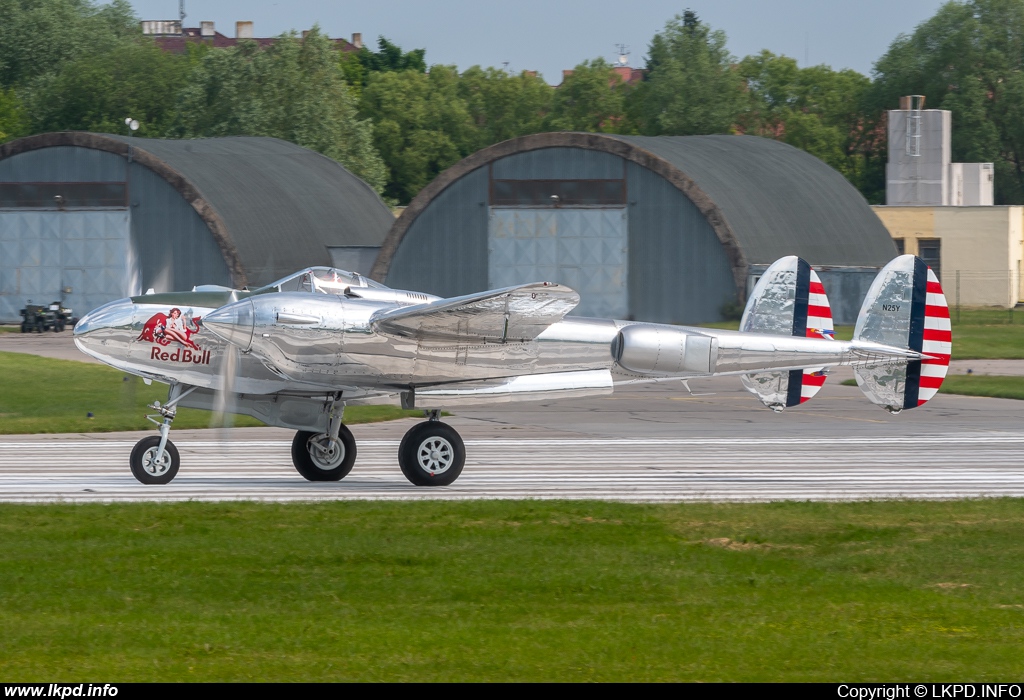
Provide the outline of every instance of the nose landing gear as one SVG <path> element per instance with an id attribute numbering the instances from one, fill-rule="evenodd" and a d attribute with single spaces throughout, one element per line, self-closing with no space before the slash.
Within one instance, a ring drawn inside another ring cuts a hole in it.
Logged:
<path id="1" fill-rule="evenodd" d="M 148 406 L 158 413 L 145 417 L 158 426 L 160 431 L 160 436 L 148 436 L 139 441 L 132 450 L 130 457 L 130 466 L 133 476 L 143 484 L 156 485 L 169 483 L 177 474 L 180 464 L 180 458 L 177 448 L 168 438 L 170 427 L 176 415 L 176 405 L 180 399 L 194 391 L 195 386 L 183 391 L 179 383 L 170 386 L 167 403 L 161 405 L 158 401 Z"/>
<path id="2" fill-rule="evenodd" d="M 139 482 L 149 485 L 169 483 L 177 473 L 180 465 L 180 459 L 178 451 L 174 444 L 168 440 L 161 451 L 160 444 L 162 440 L 161 436 L 148 436 L 138 442 L 133 449 L 130 458 L 130 464 L 132 473 Z"/>

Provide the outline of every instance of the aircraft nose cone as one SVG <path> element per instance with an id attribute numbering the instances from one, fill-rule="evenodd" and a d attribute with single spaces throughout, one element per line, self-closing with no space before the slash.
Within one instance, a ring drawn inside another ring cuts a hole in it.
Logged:
<path id="1" fill-rule="evenodd" d="M 110 302 L 87 313 L 78 321 L 73 330 L 75 346 L 84 353 L 108 363 L 125 359 L 128 354 L 128 348 L 131 341 L 137 334 L 133 327 L 135 306 L 131 300 L 126 298 Z"/>
<path id="2" fill-rule="evenodd" d="M 210 330 L 213 334 L 238 347 L 245 351 L 249 350 L 251 346 L 254 327 L 254 313 L 252 300 L 246 299 L 222 307 L 206 315 L 202 320 L 202 325 Z"/>
<path id="3" fill-rule="evenodd" d="M 126 298 L 107 303 L 85 314 L 75 325 L 73 333 L 77 339 L 99 330 L 118 329 L 130 329 L 132 325 L 134 306 L 131 300 Z"/>

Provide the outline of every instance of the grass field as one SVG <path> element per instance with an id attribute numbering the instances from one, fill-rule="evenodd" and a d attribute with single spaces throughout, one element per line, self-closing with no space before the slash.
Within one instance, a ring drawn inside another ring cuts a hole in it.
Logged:
<path id="1" fill-rule="evenodd" d="M 1012 311 L 1004 309 L 979 308 L 962 308 L 958 311 L 951 307 L 951 314 L 953 337 L 953 359 L 1024 359 L 1024 310 Z"/>
<path id="2" fill-rule="evenodd" d="M 267 504 L 184 504 L 0 506 L 0 677 L 6 681 L 301 680 L 458 680 L 945 681 L 1019 679 L 1024 641 L 1024 501 L 999 501 L 642 505 L 583 502 L 471 502 Z"/>
<path id="3" fill-rule="evenodd" d="M 940 389 L 940 393 L 956 394 L 973 396 L 1024 400 L 1024 376 L 962 375 L 947 375 Z M 846 379 L 841 384 L 848 386 L 856 386 L 856 379 Z"/>
<path id="4" fill-rule="evenodd" d="M 1024 310 L 1012 312 L 1005 309 L 983 308 L 961 308 L 958 315 L 957 309 L 951 309 L 953 340 L 952 359 L 1024 359 Z M 854 326 L 837 326 L 835 338 L 839 340 L 851 340 Z M 705 324 L 705 327 L 738 330 L 738 321 Z"/>
<path id="5" fill-rule="evenodd" d="M 145 407 L 155 400 L 166 401 L 167 387 L 160 384 L 146 385 L 139 379 L 102 365 L 45 358 L 19 353 L 0 352 L 0 434 L 99 432 L 153 429 L 154 425 L 143 417 L 152 411 Z M 409 415 L 421 416 L 423 412 L 408 412 L 392 406 L 367 406 L 346 408 L 345 422 L 351 424 L 388 420 Z M 209 428 L 214 414 L 205 411 L 182 408 L 174 422 L 174 429 Z M 240 427 L 264 425 L 260 421 L 246 416 L 233 416 L 232 424 Z"/>

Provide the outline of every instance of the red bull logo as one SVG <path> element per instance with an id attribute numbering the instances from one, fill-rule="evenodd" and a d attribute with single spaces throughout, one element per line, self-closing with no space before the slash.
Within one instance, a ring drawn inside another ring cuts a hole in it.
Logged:
<path id="1" fill-rule="evenodd" d="M 151 354 L 150 359 L 172 362 L 190 363 L 199 364 L 210 364 L 210 360 L 211 354 L 209 350 L 198 350 L 194 352 L 190 349 L 186 348 L 178 348 L 174 352 L 170 352 L 163 350 L 158 346 L 154 346 L 151 350 Z"/>
<path id="2" fill-rule="evenodd" d="M 209 350 L 204 350 L 193 341 L 192 336 L 201 332 L 200 317 L 194 318 L 183 316 L 181 310 L 175 307 L 166 314 L 157 312 L 145 323 L 137 341 L 151 342 L 155 344 L 151 351 L 150 359 L 168 362 L 176 362 L 198 364 L 210 364 L 211 354 Z M 176 342 L 178 347 L 172 351 L 165 348 Z"/>

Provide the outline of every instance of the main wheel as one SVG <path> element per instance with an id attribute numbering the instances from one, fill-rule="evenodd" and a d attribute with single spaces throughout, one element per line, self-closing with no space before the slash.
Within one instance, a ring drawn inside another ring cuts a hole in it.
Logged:
<path id="1" fill-rule="evenodd" d="M 297 432 L 292 442 L 292 460 L 297 471 L 308 481 L 338 481 L 345 477 L 352 469 L 356 456 L 356 445 L 354 437 L 348 428 L 342 424 L 340 428 L 337 441 L 332 441 L 327 434 L 304 431 Z"/>
<path id="2" fill-rule="evenodd" d="M 180 464 L 180 458 L 177 449 L 169 439 L 166 443 L 163 457 L 159 462 L 156 458 L 161 436 L 149 436 L 139 441 L 133 449 L 130 458 L 130 465 L 132 473 L 139 482 L 150 485 L 169 483 L 177 474 Z"/>
<path id="3" fill-rule="evenodd" d="M 415 426 L 406 433 L 399 447 L 399 463 L 403 473 L 410 482 L 419 486 L 443 486 L 452 484 L 460 475 L 464 466 L 466 453 L 464 443 L 460 435 L 449 425 L 435 421 L 428 421 Z"/>

